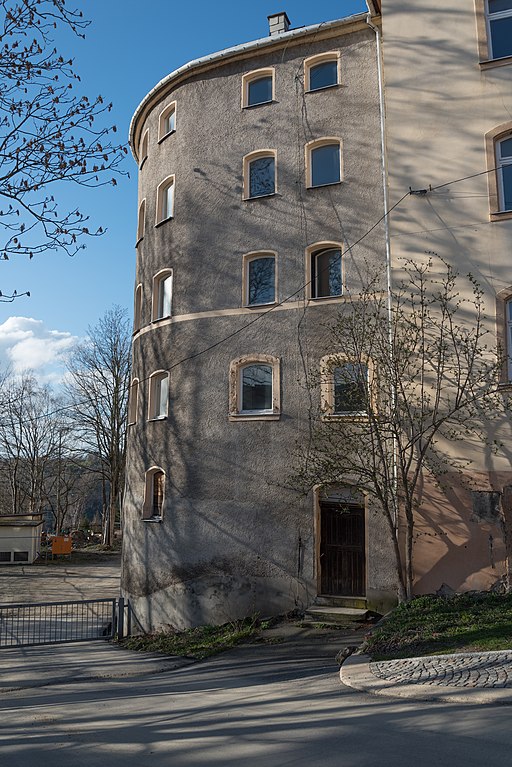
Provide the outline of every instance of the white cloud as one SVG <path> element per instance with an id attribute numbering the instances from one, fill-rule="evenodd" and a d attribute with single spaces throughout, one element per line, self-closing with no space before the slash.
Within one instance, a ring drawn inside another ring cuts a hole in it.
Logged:
<path id="1" fill-rule="evenodd" d="M 0 324 L 0 367 L 5 368 L 9 367 L 15 375 L 30 369 L 36 372 L 40 381 L 55 382 L 62 381 L 65 371 L 64 358 L 69 351 L 76 343 L 78 339 L 68 332 L 48 329 L 41 320 L 25 317 L 10 317 L 4 323 Z"/>

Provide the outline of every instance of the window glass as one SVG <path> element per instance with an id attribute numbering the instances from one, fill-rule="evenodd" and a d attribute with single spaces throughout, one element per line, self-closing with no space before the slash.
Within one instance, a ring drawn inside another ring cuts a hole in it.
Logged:
<path id="1" fill-rule="evenodd" d="M 267 365 L 250 365 L 242 369 L 242 412 L 267 411 L 272 411 L 272 367 Z"/>
<path id="2" fill-rule="evenodd" d="M 156 517 L 161 517 L 162 513 L 164 492 L 164 473 L 161 471 L 156 471 L 152 477 L 152 497 L 151 516 Z"/>
<path id="3" fill-rule="evenodd" d="M 173 216 L 174 196 L 174 184 L 171 183 L 164 191 L 162 203 L 162 213 L 163 219 L 170 218 Z"/>
<path id="4" fill-rule="evenodd" d="M 257 158 L 249 164 L 249 198 L 274 194 L 275 190 L 275 159 L 271 156 Z"/>
<path id="5" fill-rule="evenodd" d="M 248 287 L 247 296 L 249 305 L 265 304 L 275 302 L 275 259 L 272 257 L 264 257 L 251 259 L 248 264 Z"/>
<path id="6" fill-rule="evenodd" d="M 491 42 L 492 52 L 492 58 L 499 58 L 512 56 L 512 16 L 508 17 L 490 21 Z"/>
<path id="7" fill-rule="evenodd" d="M 500 192 L 500 210 L 505 211 L 512 210 L 512 136 L 499 142 L 497 146 L 497 158 Z"/>
<path id="8" fill-rule="evenodd" d="M 170 275 L 158 281 L 158 296 L 157 319 L 167 317 L 171 315 L 172 284 L 172 276 Z"/>
<path id="9" fill-rule="evenodd" d="M 155 417 L 165 417 L 167 414 L 168 388 L 168 376 L 166 375 L 157 382 L 157 395 L 156 410 Z"/>
<path id="10" fill-rule="evenodd" d="M 247 105 L 251 106 L 272 101 L 272 76 L 269 75 L 249 81 L 248 86 L 247 101 Z"/>
<path id="11" fill-rule="evenodd" d="M 311 182 L 312 186 L 320 186 L 340 182 L 340 148 L 339 144 L 328 144 L 312 150 L 311 155 Z"/>
<path id="12" fill-rule="evenodd" d="M 489 14 L 498 13 L 504 11 L 512 10 L 512 0 L 489 0 Z"/>
<path id="13" fill-rule="evenodd" d="M 333 413 L 338 414 L 364 412 L 366 411 L 366 400 L 368 381 L 368 369 L 366 365 L 359 363 L 346 363 L 341 366 L 335 367 L 333 371 L 334 383 L 334 406 Z"/>
<path id="14" fill-rule="evenodd" d="M 338 65 L 336 60 L 330 61 L 322 62 L 310 68 L 309 73 L 309 90 L 312 91 L 328 87 L 337 84 L 338 80 Z"/>
<path id="15" fill-rule="evenodd" d="M 334 296 L 338 296 L 342 294 L 341 250 L 337 249 L 327 249 L 316 252 L 312 254 L 311 285 L 311 294 L 314 298 Z"/>
<path id="16" fill-rule="evenodd" d="M 176 113 L 174 107 L 165 117 L 163 123 L 163 134 L 165 135 L 174 131 L 175 131 L 175 127 L 176 119 L 175 121 Z"/>

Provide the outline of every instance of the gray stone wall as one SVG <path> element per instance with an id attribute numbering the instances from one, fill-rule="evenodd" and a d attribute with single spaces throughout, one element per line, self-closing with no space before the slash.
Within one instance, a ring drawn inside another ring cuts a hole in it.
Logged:
<path id="1" fill-rule="evenodd" d="M 251 57 L 232 57 L 170 89 L 148 115 L 142 130 L 149 128 L 149 154 L 140 172 L 139 200 L 146 199 L 146 232 L 137 249 L 137 283 L 143 285 L 142 330 L 134 335 L 133 374 L 141 380 L 137 423 L 129 427 L 122 586 L 145 629 L 168 625 L 179 628 L 209 622 L 222 622 L 256 612 L 266 614 L 306 607 L 317 595 L 315 500 L 302 496 L 289 485 L 295 446 L 307 439 L 310 413 L 319 411 L 318 393 L 307 390 L 306 378 L 329 349 L 328 326 L 341 299 L 306 302 L 303 288 L 307 280 L 305 248 L 321 240 L 354 244 L 382 217 L 379 123 L 375 44 L 373 33 L 362 25 L 361 30 L 316 41 L 313 35 L 277 48 L 264 46 Z M 281 415 L 279 420 L 228 421 L 230 361 L 250 353 L 272 355 L 280 359 Z M 278 301 L 294 297 L 209 352 L 193 356 L 239 330 L 262 311 L 236 313 L 242 306 L 242 254 L 269 249 L 277 253 Z M 339 137 L 343 143 L 343 183 L 322 188 L 306 189 L 304 144 L 324 136 Z M 393 598 L 394 586 L 385 522 L 380 514 L 368 513 L 368 595 L 382 602 Z M 243 202 L 242 156 L 261 148 L 277 152 L 277 195 Z M 344 282 L 355 293 L 366 274 L 384 270 L 383 226 L 379 227 L 344 256 Z M 303 58 L 334 49 L 341 51 L 341 85 L 314 93 L 303 93 Z M 244 72 L 275 66 L 275 102 L 241 110 L 241 83 Z M 166 473 L 165 500 L 162 522 L 142 521 L 145 472 L 156 465 Z M 153 274 L 165 268 L 173 268 L 172 320 L 150 323 Z M 158 369 L 170 370 L 169 416 L 164 420 L 147 421 L 148 376 Z M 170 174 L 176 174 L 174 219 L 155 227 L 156 186 Z M 170 101 L 177 101 L 176 132 L 158 143 L 158 115 Z M 229 310 L 222 317 L 200 314 Z"/>

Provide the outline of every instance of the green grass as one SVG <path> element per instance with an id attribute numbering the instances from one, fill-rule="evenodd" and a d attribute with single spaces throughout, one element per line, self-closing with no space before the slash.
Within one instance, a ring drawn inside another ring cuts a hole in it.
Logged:
<path id="1" fill-rule="evenodd" d="M 419 597 L 397 607 L 381 626 L 375 629 L 365 642 L 364 651 L 375 660 L 402 658 L 435 654 L 512 649 L 512 594 L 501 595 L 493 593 L 471 593 L 445 597 L 427 596 Z"/>
<path id="2" fill-rule="evenodd" d="M 197 659 L 204 659 L 254 637 L 259 629 L 259 621 L 255 618 L 247 618 L 247 619 L 235 621 L 219 626 L 206 625 L 180 632 L 174 631 L 162 632 L 131 637 L 122 641 L 122 646 L 126 649 L 150 652 L 160 652 L 165 654 L 191 657 Z"/>

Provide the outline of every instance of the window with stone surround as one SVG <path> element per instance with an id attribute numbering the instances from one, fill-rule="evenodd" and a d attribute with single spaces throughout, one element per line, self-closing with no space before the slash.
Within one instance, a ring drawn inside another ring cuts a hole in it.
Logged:
<path id="1" fill-rule="evenodd" d="M 229 414 L 230 420 L 277 420 L 280 416 L 280 362 L 278 358 L 270 355 L 254 354 L 242 357 L 232 361 L 230 366 L 229 393 Z"/>

